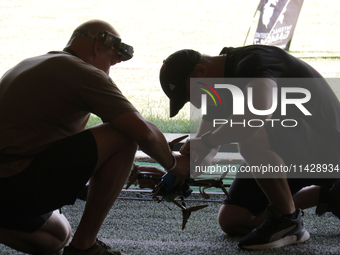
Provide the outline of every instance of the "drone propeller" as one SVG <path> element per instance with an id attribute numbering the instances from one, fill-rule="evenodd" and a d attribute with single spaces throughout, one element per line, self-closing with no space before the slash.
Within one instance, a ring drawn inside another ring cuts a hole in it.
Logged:
<path id="1" fill-rule="evenodd" d="M 223 180 L 228 173 L 230 171 L 226 171 L 221 175 L 220 180 Z"/>
<path id="2" fill-rule="evenodd" d="M 184 139 L 188 137 L 188 135 L 183 135 L 185 136 L 182 136 L 173 140 L 167 144 L 169 145 L 171 151 L 173 151 L 175 145 L 177 144 Z"/>
<path id="3" fill-rule="evenodd" d="M 199 210 L 204 208 L 208 206 L 209 205 L 204 205 L 196 206 L 188 208 L 187 209 L 184 202 L 182 199 L 182 204 L 181 204 L 174 200 L 172 200 L 173 203 L 182 209 L 183 219 L 182 226 L 182 230 L 184 229 L 189 217 L 190 217 L 191 213 L 191 212 Z"/>
<path id="4" fill-rule="evenodd" d="M 225 188 L 223 184 L 223 180 L 229 171 L 224 172 L 219 179 L 215 179 L 203 180 L 197 181 L 193 179 L 188 177 L 185 182 L 178 183 L 174 186 L 175 177 L 169 173 L 163 175 L 157 174 L 153 172 L 142 172 L 138 170 L 138 166 L 134 166 L 131 172 L 126 188 L 127 189 L 135 182 L 140 179 L 147 180 L 156 180 L 160 182 L 155 186 L 152 191 L 154 200 L 161 202 L 163 201 L 172 202 L 177 206 L 181 208 L 183 217 L 182 230 L 184 229 L 188 220 L 192 212 L 202 209 L 209 205 L 203 205 L 187 208 L 184 199 L 191 194 L 192 190 L 190 189 L 190 185 L 198 185 L 200 193 L 205 199 L 209 199 L 211 197 L 204 190 L 208 188 L 213 187 L 221 188 L 228 198 L 230 198 L 230 196 Z M 188 134 L 175 139 L 168 143 L 171 152 L 174 148 L 174 146 L 184 139 L 188 137 Z M 176 196 L 181 198 L 181 202 L 175 201 Z"/>
<path id="5" fill-rule="evenodd" d="M 226 172 L 224 172 L 218 180 L 214 179 L 199 180 L 197 181 L 193 179 L 190 179 L 190 184 L 195 184 L 199 186 L 199 191 L 203 198 L 208 199 L 210 198 L 210 195 L 205 192 L 206 189 L 212 187 L 221 188 L 222 190 L 229 199 L 230 199 L 230 195 L 229 194 L 225 188 L 223 183 L 223 179 L 224 179 L 228 172 L 227 170 Z"/>
<path id="6" fill-rule="evenodd" d="M 223 184 L 224 183 L 220 184 L 220 187 L 225 194 L 230 200 L 231 198 L 231 197 L 225 188 Z"/>
<path id="7" fill-rule="evenodd" d="M 198 206 L 192 207 L 182 210 L 183 218 L 182 226 L 182 230 L 184 230 L 185 227 L 189 217 L 190 217 L 191 213 L 191 212 L 199 210 L 204 208 L 208 206 L 209 205 L 202 205 Z"/>
<path id="8" fill-rule="evenodd" d="M 209 188 L 209 186 L 205 186 L 202 191 L 201 187 L 202 189 L 202 186 L 200 186 L 199 189 L 199 191 L 203 198 L 207 199 L 211 198 L 209 197 L 211 196 L 204 191 L 205 189 Z"/>
<path id="9" fill-rule="evenodd" d="M 223 184 L 223 180 L 228 173 L 230 171 L 225 171 L 227 172 L 224 172 L 221 176 L 219 180 L 219 186 L 228 198 L 231 199 L 231 197 L 225 188 Z"/>

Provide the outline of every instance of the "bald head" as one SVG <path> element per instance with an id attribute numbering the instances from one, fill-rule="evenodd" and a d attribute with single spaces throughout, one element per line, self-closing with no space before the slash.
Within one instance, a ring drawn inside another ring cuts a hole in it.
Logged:
<path id="1" fill-rule="evenodd" d="M 100 20 L 90 20 L 78 26 L 74 31 L 65 49 L 66 50 L 71 50 L 80 58 L 84 61 L 102 70 L 107 73 L 109 73 L 109 68 L 113 65 L 120 62 L 121 58 L 119 54 L 110 47 L 105 45 L 102 39 L 103 34 L 107 31 L 113 34 L 117 37 L 119 37 L 118 32 L 107 22 Z"/>
<path id="2" fill-rule="evenodd" d="M 91 20 L 82 24 L 76 28 L 76 30 L 85 29 L 90 29 L 95 30 L 102 33 L 106 31 L 108 31 L 116 35 L 116 36 L 120 36 L 119 35 L 112 25 L 107 22 L 100 20 Z"/>
<path id="3" fill-rule="evenodd" d="M 92 30 L 96 31 L 100 33 L 104 33 L 104 32 L 108 31 L 112 33 L 118 37 L 120 37 L 118 33 L 114 28 L 112 25 L 105 21 L 94 19 L 95 20 L 90 20 L 86 22 L 83 23 L 76 28 L 75 31 L 84 30 L 84 29 L 88 30 Z M 79 36 L 80 36 L 80 34 L 74 32 L 71 37 L 66 47 L 69 47 L 72 43 L 75 38 Z"/>

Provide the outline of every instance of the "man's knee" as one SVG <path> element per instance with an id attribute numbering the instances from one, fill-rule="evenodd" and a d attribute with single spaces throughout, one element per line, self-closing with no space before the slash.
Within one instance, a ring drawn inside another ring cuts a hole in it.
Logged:
<path id="1" fill-rule="evenodd" d="M 244 141 L 240 142 L 239 143 L 240 154 L 246 159 L 251 159 L 255 158 L 259 155 L 262 155 L 267 153 L 270 149 L 270 142 L 265 128 L 261 128 L 254 136 Z"/>
<path id="2" fill-rule="evenodd" d="M 125 155 L 130 156 L 128 157 L 134 156 L 137 149 L 137 145 L 135 141 L 123 133 L 108 124 L 102 124 L 94 127 L 90 129 L 96 141 L 98 153 L 98 157 L 99 165 L 105 162 L 110 158 L 118 153 L 123 151 Z"/>
<path id="3" fill-rule="evenodd" d="M 221 229 L 223 231 L 228 235 L 231 236 L 235 235 L 235 227 L 236 227 L 232 217 L 230 217 L 231 215 L 229 214 L 225 205 L 223 205 L 220 209 L 220 210 L 218 214 L 218 222 Z"/>
<path id="4" fill-rule="evenodd" d="M 221 206 L 221 207 L 218 214 L 218 222 L 220 227 L 224 232 L 230 236 L 243 235 L 249 233 L 253 227 L 250 223 L 254 218 L 254 216 L 246 209 L 238 206 L 227 204 L 225 204 Z"/>
<path id="5" fill-rule="evenodd" d="M 66 218 L 57 211 L 55 211 L 51 216 L 44 224 L 41 228 L 31 233 L 27 233 L 25 232 L 8 229 L 0 228 L 0 243 L 22 252 L 35 254 L 39 254 L 44 253 L 51 254 L 59 252 L 62 248 L 66 246 L 70 238 L 72 233 L 71 228 Z"/>
<path id="6" fill-rule="evenodd" d="M 134 149 L 138 148 L 137 147 L 136 143 L 129 137 L 120 131 L 116 129 L 109 124 L 105 123 L 98 125 L 89 129 L 92 133 L 96 141 L 98 149 L 98 151 L 104 150 L 109 147 L 118 148 L 123 147 L 127 147 Z"/>
<path id="7" fill-rule="evenodd" d="M 65 247 L 71 237 L 72 233 L 72 231 L 69 223 L 65 217 L 57 211 L 54 211 L 52 215 L 46 222 L 42 227 L 40 230 L 46 232 L 46 246 L 44 247 L 44 251 L 48 253 L 55 253 L 59 251 L 64 247 Z"/>

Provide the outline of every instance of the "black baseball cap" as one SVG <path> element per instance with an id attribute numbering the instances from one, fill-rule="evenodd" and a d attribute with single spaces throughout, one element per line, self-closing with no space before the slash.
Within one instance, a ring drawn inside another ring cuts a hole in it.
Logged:
<path id="1" fill-rule="evenodd" d="M 174 117 L 184 105 L 186 102 L 186 80 L 187 78 L 201 59 L 201 55 L 199 52 L 192 50 L 184 49 L 171 54 L 168 58 L 164 60 L 160 72 L 160 81 L 162 88 L 164 92 L 170 100 L 170 117 Z"/>

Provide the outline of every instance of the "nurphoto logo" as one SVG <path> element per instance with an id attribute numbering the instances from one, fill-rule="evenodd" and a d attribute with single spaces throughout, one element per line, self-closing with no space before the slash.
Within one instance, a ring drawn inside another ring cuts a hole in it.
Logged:
<path id="1" fill-rule="evenodd" d="M 280 117 L 287 117 L 287 107 L 295 107 L 302 114 L 306 116 L 310 116 L 312 115 L 305 105 L 305 104 L 309 102 L 311 98 L 311 93 L 307 88 L 299 87 L 280 87 L 282 88 L 273 87 L 271 96 L 272 106 L 268 109 L 255 109 L 253 102 L 253 93 L 256 88 L 248 87 L 246 88 L 247 96 L 245 97 L 244 92 L 239 86 L 228 83 L 217 83 L 210 85 L 206 82 L 195 82 L 196 88 L 206 93 L 201 93 L 201 116 L 208 115 L 208 94 L 214 105 L 220 107 L 220 111 L 232 107 L 232 116 L 240 116 L 245 115 L 245 107 L 247 107 L 251 113 L 257 116 L 264 116 L 273 114 L 279 107 Z M 284 127 L 293 127 L 297 126 L 298 122 L 296 119 L 288 118 L 272 118 L 263 120 L 263 118 L 255 119 L 244 119 L 241 121 L 235 121 L 231 118 L 213 118 L 213 126 L 221 125 L 225 125 L 227 124 L 231 126 L 240 125 L 246 127 L 260 127 L 269 122 L 272 127 L 276 124 L 280 124 Z M 225 103 L 223 96 L 226 93 L 230 94 Z M 197 84 L 201 84 L 198 88 Z"/>

